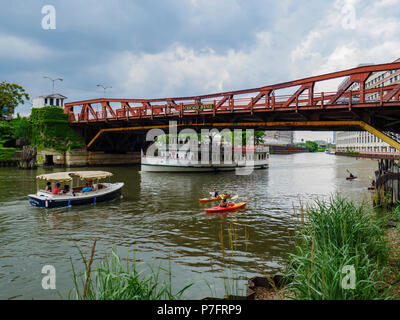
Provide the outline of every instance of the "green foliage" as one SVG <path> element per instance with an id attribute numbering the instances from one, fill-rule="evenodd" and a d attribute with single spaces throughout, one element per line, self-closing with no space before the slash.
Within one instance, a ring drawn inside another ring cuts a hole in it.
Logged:
<path id="1" fill-rule="evenodd" d="M 64 113 L 62 108 L 54 106 L 47 106 L 49 107 L 37 108 L 33 108 L 31 114 L 30 118 L 32 126 L 32 134 L 31 143 L 35 145 L 39 148 L 51 148 L 61 152 L 66 151 L 83 146 L 84 144 L 82 137 L 69 127 L 68 115 Z"/>
<path id="2" fill-rule="evenodd" d="M 4 145 L 0 143 L 0 161 L 9 161 L 14 160 L 14 156 L 16 149 L 14 148 L 7 148 L 2 146 Z"/>
<path id="3" fill-rule="evenodd" d="M 17 139 L 23 139 L 29 141 L 31 140 L 32 134 L 32 127 L 29 119 L 24 117 L 20 117 L 18 113 L 17 118 L 13 119 L 10 121 L 10 125 L 12 132 L 12 138 Z"/>
<path id="4" fill-rule="evenodd" d="M 361 153 L 354 151 L 348 149 L 346 152 L 350 155 L 358 155 Z"/>
<path id="5" fill-rule="evenodd" d="M 265 132 L 263 131 L 254 131 L 254 135 L 250 132 L 252 131 L 243 130 L 242 129 L 241 135 L 241 140 L 242 146 L 246 146 L 246 145 L 254 143 L 254 145 L 259 145 L 263 143 L 264 142 L 264 138 Z M 235 137 L 235 131 L 228 131 L 226 132 L 222 132 L 222 136 L 224 140 L 229 142 L 236 143 L 236 139 L 240 139 L 240 137 Z M 254 142 L 250 140 L 254 139 Z"/>
<path id="6" fill-rule="evenodd" d="M 0 143 L 3 144 L 7 142 L 11 139 L 13 134 L 11 125 L 10 125 L 9 121 L 5 121 L 4 119 L 0 119 Z"/>
<path id="7" fill-rule="evenodd" d="M 29 100 L 29 96 L 22 87 L 16 84 L 10 83 L 4 81 L 0 83 L 0 117 L 8 116 L 13 114 L 16 107 L 20 104 L 24 104 L 24 100 Z"/>
<path id="8" fill-rule="evenodd" d="M 314 152 L 323 151 L 325 150 L 319 150 L 319 147 L 317 143 L 313 141 L 307 141 L 304 143 L 297 143 L 298 146 L 303 146 L 309 149 L 310 152 Z"/>
<path id="9" fill-rule="evenodd" d="M 383 276 L 387 269 L 388 251 L 384 236 L 383 222 L 371 212 L 367 212 L 362 205 L 357 207 L 349 200 L 338 196 L 327 202 L 321 202 L 317 201 L 315 205 L 305 211 L 306 225 L 299 231 L 296 246 L 295 252 L 289 255 L 290 265 L 288 273 L 294 277 L 289 287 L 297 299 L 322 299 L 333 300 L 338 299 L 342 300 L 355 299 L 382 299 L 389 298 L 389 291 L 384 288 Z M 356 279 L 354 290 L 341 287 L 344 275 L 343 270 L 344 266 L 354 266 Z"/>
<path id="10" fill-rule="evenodd" d="M 397 203 L 397 204 L 393 210 L 393 212 L 394 218 L 397 223 L 397 229 L 400 230 L 400 203 Z"/>
<path id="11" fill-rule="evenodd" d="M 312 141 L 306 141 L 305 145 L 310 151 L 311 152 L 317 152 L 318 150 L 318 144 L 316 142 Z"/>

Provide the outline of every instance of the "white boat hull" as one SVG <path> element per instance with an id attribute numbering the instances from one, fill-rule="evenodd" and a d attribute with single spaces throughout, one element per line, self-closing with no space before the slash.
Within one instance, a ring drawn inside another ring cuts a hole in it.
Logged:
<path id="1" fill-rule="evenodd" d="M 166 161 L 162 163 L 156 160 L 152 161 L 146 158 L 147 161 L 142 161 L 141 168 L 141 172 L 205 172 L 228 171 L 234 171 L 237 169 L 265 169 L 268 165 L 268 160 L 260 161 L 256 161 L 255 163 L 249 162 L 248 163 L 244 162 L 233 165 L 226 164 L 204 165 L 199 164 L 193 165 L 189 163 L 179 163 L 175 161 Z"/>

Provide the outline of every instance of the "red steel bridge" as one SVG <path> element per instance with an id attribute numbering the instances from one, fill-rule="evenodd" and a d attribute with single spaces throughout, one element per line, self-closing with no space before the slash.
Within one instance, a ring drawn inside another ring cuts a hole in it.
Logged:
<path id="1" fill-rule="evenodd" d="M 175 121 L 178 127 L 205 128 L 251 128 L 259 130 L 368 130 L 393 146 L 400 150 L 400 144 L 396 141 L 394 133 L 400 133 L 400 84 L 376 87 L 366 83 L 372 73 L 400 69 L 400 62 L 392 63 L 363 66 L 345 70 L 257 88 L 186 97 L 146 99 L 108 99 L 104 98 L 66 103 L 64 110 L 69 115 L 70 125 L 80 130 L 86 141 L 87 147 L 93 150 L 107 150 L 111 152 L 129 151 L 127 149 L 138 149 L 137 145 L 144 137 L 144 133 L 153 128 L 167 128 L 170 121 Z M 337 82 L 343 79 L 337 90 L 333 92 L 316 91 L 316 87 L 325 87 L 333 81 Z"/>

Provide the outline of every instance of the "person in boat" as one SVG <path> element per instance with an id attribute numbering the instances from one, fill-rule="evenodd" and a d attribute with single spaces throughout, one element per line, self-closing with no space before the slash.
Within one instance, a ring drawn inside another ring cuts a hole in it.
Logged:
<path id="1" fill-rule="evenodd" d="M 225 197 L 223 197 L 221 203 L 220 201 L 219 207 L 227 207 L 228 205 L 227 198 Z"/>
<path id="2" fill-rule="evenodd" d="M 86 185 L 82 190 L 82 192 L 89 192 L 93 191 L 93 188 L 88 185 L 90 184 L 86 183 Z"/>
<path id="3" fill-rule="evenodd" d="M 213 192 L 211 194 L 212 197 L 214 198 L 218 196 L 218 192 L 217 192 L 216 188 L 213 188 Z"/>
<path id="4" fill-rule="evenodd" d="M 51 182 L 47 182 L 45 189 L 45 191 L 50 192 L 52 192 Z"/>
<path id="5" fill-rule="evenodd" d="M 63 194 L 67 194 L 70 190 L 69 185 L 64 185 L 64 187 L 62 191 Z"/>
<path id="6" fill-rule="evenodd" d="M 350 171 L 350 173 L 349 177 L 352 178 L 354 178 L 354 176 Z"/>
<path id="7" fill-rule="evenodd" d="M 61 190 L 60 187 L 60 183 L 57 183 L 56 186 L 53 191 L 53 194 L 56 195 L 60 194 Z"/>

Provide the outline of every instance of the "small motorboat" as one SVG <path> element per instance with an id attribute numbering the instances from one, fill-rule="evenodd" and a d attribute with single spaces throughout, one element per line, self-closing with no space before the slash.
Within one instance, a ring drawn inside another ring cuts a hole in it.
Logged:
<path id="1" fill-rule="evenodd" d="M 346 180 L 352 180 L 357 178 L 357 176 L 352 176 L 354 177 L 346 177 Z"/>
<path id="2" fill-rule="evenodd" d="M 245 208 L 245 207 L 247 203 L 245 202 L 241 202 L 243 203 L 231 203 L 226 207 L 222 207 L 218 206 L 213 208 L 205 209 L 206 213 L 220 213 L 224 212 L 233 211 L 238 209 Z"/>
<path id="3" fill-rule="evenodd" d="M 205 198 L 199 199 L 200 204 L 201 203 L 204 203 L 216 201 L 223 200 L 221 199 L 225 198 L 227 199 L 231 197 L 231 193 L 230 193 L 226 195 L 224 194 L 218 195 L 217 197 Z"/>
<path id="4" fill-rule="evenodd" d="M 37 193 L 28 195 L 30 204 L 37 207 L 44 208 L 66 207 L 76 205 L 89 204 L 111 200 L 121 196 L 121 190 L 124 185 L 122 182 L 114 183 L 99 183 L 99 180 L 111 177 L 113 174 L 109 172 L 101 171 L 75 171 L 73 172 L 60 172 L 40 175 L 36 177 L 37 179 Z M 40 189 L 40 180 L 51 182 L 53 191 L 55 183 L 64 183 L 64 187 L 67 186 L 63 191 L 58 194 L 53 194 L 52 192 L 43 190 Z M 85 192 L 83 184 L 87 183 L 92 185 L 92 191 Z M 74 178 L 78 181 L 75 187 L 73 187 Z M 83 181 L 82 185 L 79 184 Z"/>

